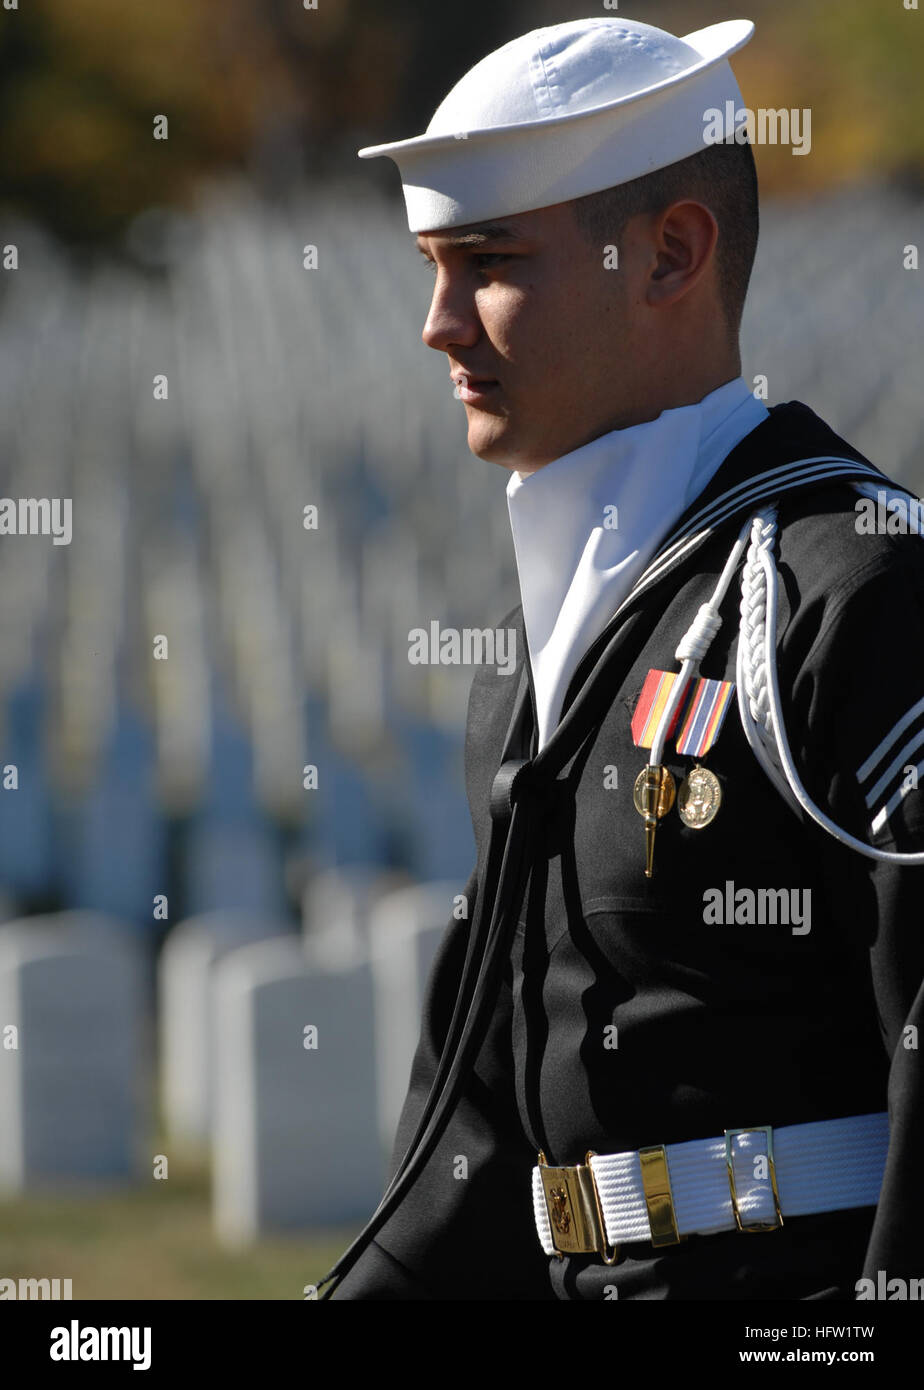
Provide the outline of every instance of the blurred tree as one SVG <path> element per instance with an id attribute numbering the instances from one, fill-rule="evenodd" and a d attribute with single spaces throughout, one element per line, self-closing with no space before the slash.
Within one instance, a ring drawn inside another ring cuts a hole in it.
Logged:
<path id="1" fill-rule="evenodd" d="M 488 0 L 470 0 L 450 50 L 418 0 L 319 0 L 318 10 L 306 10 L 298 0 L 220 0 L 159 0 L 157 6 L 113 0 L 44 0 L 42 6 L 0 11 L 0 119 L 4 133 L 0 162 L 5 204 L 40 218 L 70 244 L 114 242 L 134 214 L 151 204 L 184 204 L 203 174 L 231 169 L 248 173 L 267 194 L 284 188 L 300 175 L 355 174 L 355 148 L 366 135 L 379 139 L 386 124 L 395 134 L 436 104 L 452 67 L 456 77 L 503 37 L 499 8 Z M 154 119 L 161 114 L 169 119 L 169 140 L 154 140 Z"/>
<path id="2" fill-rule="evenodd" d="M 31 0 L 14 10 L 0 9 L 0 179 L 5 205 L 39 218 L 72 245 L 118 245 L 128 221 L 146 206 L 187 203 L 202 176 L 234 170 L 251 177 L 263 194 L 274 195 L 302 177 L 357 177 L 356 147 L 419 132 L 448 88 L 484 53 L 530 28 L 586 15 L 587 0 L 469 1 L 462 7 L 425 5 L 424 0 L 319 0 L 315 10 L 296 0 L 160 0 L 156 6 L 137 0 Z M 680 33 L 747 12 L 758 23 L 758 39 L 734 60 L 751 105 L 813 107 L 812 159 L 793 158 L 788 150 L 761 148 L 758 158 L 764 188 L 810 188 L 870 172 L 920 175 L 924 169 L 924 87 L 918 82 L 924 41 L 924 12 L 858 0 L 749 0 L 748 4 L 695 0 L 625 0 L 618 12 Z M 362 174 L 397 193 L 394 168 L 386 161 L 367 165 Z M 154 118 L 169 119 L 169 140 L 153 139 Z"/>

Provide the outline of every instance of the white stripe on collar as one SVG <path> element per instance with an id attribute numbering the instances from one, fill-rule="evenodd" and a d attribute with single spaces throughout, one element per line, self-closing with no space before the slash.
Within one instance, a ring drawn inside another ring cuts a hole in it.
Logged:
<path id="1" fill-rule="evenodd" d="M 834 456 L 818 456 L 794 461 L 763 473 L 755 475 L 715 498 L 692 517 L 657 554 L 636 585 L 636 592 L 673 564 L 680 554 L 693 547 L 716 525 L 748 503 L 756 503 L 773 497 L 779 489 L 784 491 L 799 483 L 819 482 L 844 475 L 845 465 L 853 472 L 859 472 L 873 479 L 883 479 L 884 475 L 874 467 L 846 457 Z"/>

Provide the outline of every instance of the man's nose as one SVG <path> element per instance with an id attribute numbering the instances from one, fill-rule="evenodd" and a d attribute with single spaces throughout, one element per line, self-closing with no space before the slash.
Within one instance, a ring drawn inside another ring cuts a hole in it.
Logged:
<path id="1" fill-rule="evenodd" d="M 424 343 L 435 350 L 446 351 L 456 344 L 473 345 L 477 340 L 480 330 L 472 293 L 458 280 L 441 271 L 437 271 L 437 279 L 428 315 L 421 334 Z"/>

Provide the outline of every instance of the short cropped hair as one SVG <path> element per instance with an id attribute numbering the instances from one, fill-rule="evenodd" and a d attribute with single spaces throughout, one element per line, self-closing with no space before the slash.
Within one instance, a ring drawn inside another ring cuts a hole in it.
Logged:
<path id="1" fill-rule="evenodd" d="M 628 221 L 637 214 L 661 212 L 672 203 L 690 197 L 710 207 L 719 228 L 716 250 L 717 273 L 722 306 L 732 336 L 737 337 L 756 251 L 759 229 L 759 213 L 757 172 L 750 143 L 722 142 L 709 145 L 692 156 L 621 185 L 575 199 L 572 203 L 579 228 L 592 243 L 617 243 Z"/>

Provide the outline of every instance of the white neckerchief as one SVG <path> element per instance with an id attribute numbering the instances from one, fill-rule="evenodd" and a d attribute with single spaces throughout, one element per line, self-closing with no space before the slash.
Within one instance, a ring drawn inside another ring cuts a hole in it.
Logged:
<path id="1" fill-rule="evenodd" d="M 526 475 L 513 472 L 506 489 L 537 708 L 539 749 L 545 745 L 558 723 L 565 692 L 583 655 L 627 594 L 676 520 L 700 493 L 730 450 L 769 415 L 740 376 L 714 391 L 698 403 L 665 411 L 654 421 L 610 432 Z"/>

